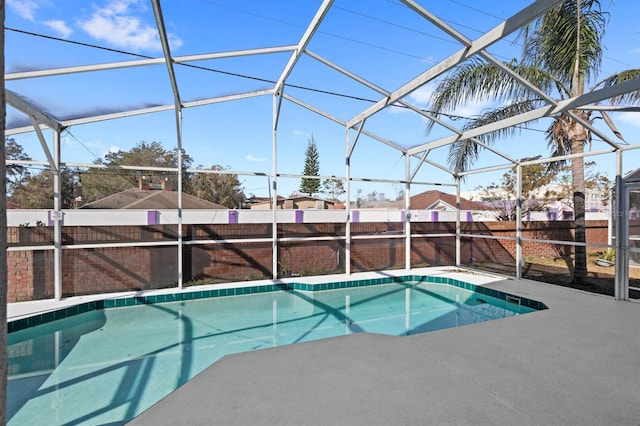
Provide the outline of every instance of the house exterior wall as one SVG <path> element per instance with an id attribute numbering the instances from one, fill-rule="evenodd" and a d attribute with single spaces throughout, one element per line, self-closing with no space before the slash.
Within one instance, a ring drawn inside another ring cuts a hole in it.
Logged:
<path id="1" fill-rule="evenodd" d="M 62 251 L 62 286 L 63 296 L 164 288 L 177 285 L 177 246 L 162 244 L 177 240 L 177 225 L 139 226 L 63 227 L 63 244 L 68 247 Z M 183 226 L 183 279 L 186 285 L 271 278 L 272 256 L 272 224 L 202 224 Z M 306 241 L 286 240 L 278 242 L 278 275 L 327 275 L 345 272 L 345 223 L 278 223 L 278 237 L 319 237 L 323 240 Z M 17 228 L 8 229 L 9 247 L 28 247 L 24 250 L 8 252 L 8 301 L 13 302 L 54 297 L 54 267 L 53 250 L 40 248 L 53 242 L 51 227 Z M 374 270 L 405 268 L 405 239 L 403 235 L 404 223 L 398 222 L 351 223 L 351 272 Z M 515 222 L 470 222 L 462 224 L 462 264 L 485 262 L 515 264 Z M 411 224 L 411 242 L 410 259 L 412 267 L 448 265 L 455 265 L 455 222 L 418 222 Z M 572 222 L 523 222 L 523 255 L 528 256 L 565 256 L 571 253 L 571 247 L 545 242 L 544 240 L 571 241 L 573 236 Z M 587 242 L 607 244 L 607 221 L 587 221 Z M 101 243 L 157 243 L 157 245 L 101 248 L 72 248 L 80 244 Z M 631 224 L 631 235 L 640 235 L 640 222 Z M 463 235 L 471 233 L 497 238 L 473 238 Z M 203 244 L 189 244 L 198 241 Z"/>

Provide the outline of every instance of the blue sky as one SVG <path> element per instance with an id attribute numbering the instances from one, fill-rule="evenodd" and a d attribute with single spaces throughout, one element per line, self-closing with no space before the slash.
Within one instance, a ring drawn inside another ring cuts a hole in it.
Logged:
<path id="1" fill-rule="evenodd" d="M 162 54 L 150 2 L 141 0 L 7 0 L 6 27 L 14 29 L 6 32 L 6 64 L 8 73 L 80 65 L 135 60 L 137 55 L 156 58 Z M 391 92 L 461 47 L 432 25 L 394 0 L 337 0 L 307 49 Z M 162 2 L 173 54 L 177 56 L 296 44 L 321 3 L 315 0 L 185 0 Z M 235 171 L 272 172 L 272 99 L 271 95 L 184 110 L 183 147 L 199 166 L 223 165 Z M 7 87 L 62 119 L 173 102 L 165 65 L 7 82 Z M 290 56 L 286 53 L 194 62 L 200 68 L 176 67 L 181 98 L 187 101 L 271 88 Z M 140 141 L 159 141 L 168 149 L 175 147 L 176 133 L 173 112 L 74 126 L 62 136 L 62 161 L 89 163 L 113 150 L 127 150 Z M 307 142 L 312 134 L 319 147 L 321 175 L 345 176 L 345 128 L 285 100 L 279 122 L 277 163 L 278 173 L 301 174 Z M 302 57 L 289 79 L 286 93 L 346 121 L 371 105 L 368 100 L 380 100 L 380 95 L 307 56 Z M 640 65 L 640 34 L 635 23 L 640 13 L 640 1 L 619 0 L 613 5 L 605 0 L 602 6 L 611 13 L 604 44 L 606 49 L 600 77 Z M 420 3 L 472 40 L 531 3 L 523 0 L 474 2 L 470 0 L 445 0 Z M 404 147 L 412 146 L 450 134 L 441 128 L 426 136 L 424 119 L 408 111 L 392 107 L 369 118 L 364 128 Z M 365 136 L 357 144 L 351 163 L 351 176 L 403 180 L 406 168 L 401 153 Z M 543 133 L 525 130 L 520 137 L 496 143 L 496 147 L 516 158 L 548 153 Z M 639 144 L 640 113 L 611 114 L 629 143 Z M 396 184 L 353 182 L 353 193 L 383 192 L 390 197 L 401 188 Z M 488 49 L 504 61 L 520 54 L 512 36 Z M 423 166 L 416 177 L 417 181 L 452 183 L 452 179 L 435 167 Z M 34 133 L 14 136 L 35 160 L 45 160 Z M 247 194 L 268 195 L 267 178 L 241 177 Z M 498 180 L 503 171 L 475 176 L 464 183 L 464 190 Z M 418 106 L 425 107 L 434 84 L 429 84 L 406 97 Z M 595 159 L 602 171 L 612 178 L 615 173 L 613 155 Z M 473 115 L 492 105 L 480 101 L 455 112 L 463 116 Z M 299 187 L 299 179 L 280 179 L 279 192 L 285 196 Z M 624 171 L 640 167 L 638 153 L 625 154 Z M 477 164 L 481 167 L 504 163 L 488 151 Z M 10 108 L 7 119 L 10 126 L 26 118 Z M 446 161 L 446 147 L 428 155 L 435 161 Z M 109 48 L 113 51 L 64 42 L 59 39 Z M 412 189 L 413 194 L 432 187 L 418 185 Z M 57 38 L 49 39 L 22 33 L 29 32 Z M 595 141 L 592 149 L 605 148 L 605 144 Z M 609 135 L 601 120 L 595 124 Z M 540 128 L 545 129 L 549 122 L 541 121 Z"/>

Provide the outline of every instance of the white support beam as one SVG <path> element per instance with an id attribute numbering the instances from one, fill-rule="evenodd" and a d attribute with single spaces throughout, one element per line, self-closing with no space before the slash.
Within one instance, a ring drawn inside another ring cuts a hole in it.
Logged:
<path id="1" fill-rule="evenodd" d="M 73 126 L 117 119 L 162 112 L 171 111 L 175 109 L 175 105 L 163 105 L 152 107 L 100 115 L 61 121 L 62 129 Z M 272 89 L 262 90 L 206 99 L 194 101 L 183 102 L 182 108 L 190 108 L 244 99 L 261 96 L 270 95 L 274 92 Z M 33 126 L 24 127 L 9 129 L 6 131 L 7 135 L 12 135 L 26 133 L 33 131 Z"/>
<path id="2" fill-rule="evenodd" d="M 405 186 L 404 201 L 405 221 L 404 225 L 405 239 L 405 270 L 410 271 L 411 269 L 411 254 L 412 250 L 411 227 L 410 195 L 411 184 L 410 169 L 410 156 L 405 153 L 404 155 L 405 161 L 405 177 L 406 181 Z"/>
<path id="3" fill-rule="evenodd" d="M 182 219 L 183 214 L 182 209 L 183 163 L 182 136 L 182 107 L 180 95 L 167 33 L 165 28 L 164 19 L 160 3 L 160 0 L 152 0 L 152 4 L 153 8 L 160 40 L 162 47 L 173 94 L 176 129 L 177 157 L 178 174 L 177 203 L 178 216 L 177 233 L 177 241 L 178 245 L 177 256 L 177 282 L 179 290 L 183 288 L 183 255 L 182 244 L 183 240 Z"/>
<path id="4" fill-rule="evenodd" d="M 322 110 L 292 96 L 283 92 L 282 96 L 283 98 L 324 117 L 341 125 L 345 126 L 346 122 Z M 364 130 L 362 126 L 357 126 L 356 128 L 359 138 L 360 133 L 402 152 L 406 152 L 407 149 L 393 142 L 379 136 L 371 132 Z M 350 156 L 357 141 L 357 137 L 347 155 Z"/>
<path id="5" fill-rule="evenodd" d="M 54 300 L 59 302 L 62 298 L 63 275 L 62 262 L 62 221 L 63 217 L 62 206 L 62 179 L 60 166 L 61 156 L 60 132 L 54 132 L 53 149 L 54 152 L 53 159 L 55 166 L 54 180 L 53 184 L 54 206 L 53 212 L 50 213 L 54 223 Z"/>
<path id="6" fill-rule="evenodd" d="M 428 149 L 433 149 L 450 144 L 459 140 L 470 139 L 482 134 L 492 132 L 501 129 L 522 124 L 531 121 L 550 116 L 586 105 L 593 104 L 612 97 L 634 91 L 640 90 L 640 77 L 639 77 L 608 87 L 565 100 L 557 102 L 556 106 L 551 105 L 542 107 L 534 110 L 478 127 L 464 132 L 460 135 L 453 135 L 420 145 L 408 150 L 410 154 L 418 153 Z"/>
<path id="7" fill-rule="evenodd" d="M 305 50 L 311 39 L 317 30 L 325 16 L 328 12 L 334 0 L 324 0 L 300 40 L 294 52 L 290 58 L 274 87 L 274 92 L 281 96 L 283 87 L 287 79 Z"/>
<path id="8" fill-rule="evenodd" d="M 306 53 L 313 58 L 325 65 L 377 92 L 385 96 L 389 96 L 390 93 L 370 82 L 351 72 L 312 52 L 307 51 Z M 398 99 L 397 103 L 402 106 L 409 109 L 418 114 L 441 125 L 449 130 L 461 135 L 461 131 L 433 115 L 402 99 Z M 510 157 L 494 148 L 487 148 L 506 159 L 513 161 Z M 392 143 L 388 145 L 405 153 L 407 149 Z M 354 125 L 360 131 L 364 126 L 364 122 L 360 125 Z M 350 155 L 353 150 L 353 146 L 349 154 Z M 482 142 L 473 140 L 480 144 Z M 446 170 L 450 172 L 449 169 L 444 169 Z"/>
<path id="9" fill-rule="evenodd" d="M 277 147 L 278 143 L 277 132 L 277 125 L 279 120 L 281 96 L 274 92 L 272 100 L 272 169 L 273 181 L 269 183 L 273 186 L 268 189 L 271 196 L 272 230 L 271 240 L 272 248 L 272 279 L 278 279 L 278 273 L 279 255 L 278 244 L 277 208 L 278 194 L 278 172 L 277 174 L 278 166 L 277 158 L 278 152 Z"/>
<path id="10" fill-rule="evenodd" d="M 487 52 L 483 50 L 480 54 L 495 65 L 512 78 L 552 105 L 557 106 L 557 101 L 552 98 L 536 86 L 532 84 L 508 67 L 501 61 L 491 55 Z M 571 111 L 565 111 L 569 116 L 613 147 L 617 149 L 619 145 L 597 129 L 589 122 L 583 119 Z"/>
<path id="11" fill-rule="evenodd" d="M 239 93 L 237 94 L 205 99 L 194 101 L 182 101 L 182 108 L 190 108 L 213 104 L 245 99 L 262 96 L 271 95 L 274 91 L 271 89 L 264 89 L 255 91 Z"/>
<path id="12" fill-rule="evenodd" d="M 401 2 L 408 6 L 411 9 L 429 21 L 441 30 L 449 35 L 465 46 L 470 47 L 472 46 L 472 41 L 439 18 L 417 3 L 412 0 L 401 0 Z"/>
<path id="13" fill-rule="evenodd" d="M 10 73 L 6 75 L 5 81 L 28 79 L 81 73 L 99 71 L 147 66 L 161 65 L 166 62 L 165 57 L 154 58 L 98 64 L 69 67 Z M 176 64 L 186 64 L 192 62 L 237 57 L 289 52 L 294 51 L 297 46 L 282 46 L 275 47 L 252 49 L 233 51 L 173 57 L 172 61 Z"/>
<path id="14" fill-rule="evenodd" d="M 41 110 L 31 103 L 17 95 L 16 93 L 6 88 L 5 90 L 6 103 L 16 109 L 33 118 L 38 122 L 43 124 L 57 132 L 60 132 L 64 130 L 65 126 L 55 118 Z M 29 126 L 29 131 L 32 129 Z"/>
<path id="15" fill-rule="evenodd" d="M 561 0 L 538 0 L 480 37 L 471 43 L 470 47 L 465 47 L 442 61 L 399 88 L 389 96 L 379 101 L 347 122 L 347 126 L 351 127 L 378 112 L 387 106 L 406 96 L 423 85 L 458 65 L 462 62 L 495 43 L 534 19 L 559 2 Z"/>
<path id="16" fill-rule="evenodd" d="M 516 210 L 516 279 L 522 279 L 522 267 L 524 263 L 522 241 L 522 208 L 523 204 L 522 191 L 522 165 L 518 164 L 516 167 L 516 189 L 517 193 Z"/>
<path id="17" fill-rule="evenodd" d="M 58 171 L 58 165 L 55 160 L 51 152 L 50 151 L 43 133 L 39 125 L 33 117 L 30 117 L 33 125 L 33 128 L 36 134 L 41 145 L 43 151 L 48 160 L 48 164 L 51 170 Z"/>
<path id="18" fill-rule="evenodd" d="M 282 97 L 285 99 L 313 112 L 339 124 L 344 126 L 346 122 L 326 112 L 292 96 L 283 92 Z"/>
<path id="19" fill-rule="evenodd" d="M 351 145 L 348 149 L 347 156 L 350 159 L 352 156 L 358 141 L 364 129 L 364 125 L 365 123 L 364 121 L 360 124 L 362 125 L 357 126 L 357 133 L 352 144 Z"/>

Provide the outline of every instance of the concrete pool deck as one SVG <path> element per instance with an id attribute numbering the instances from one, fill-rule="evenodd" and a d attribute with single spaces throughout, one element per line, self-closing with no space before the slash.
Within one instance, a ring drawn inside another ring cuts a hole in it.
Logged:
<path id="1" fill-rule="evenodd" d="M 396 337 L 363 333 L 226 356 L 130 422 L 134 425 L 327 425 L 426 425 L 640 425 L 640 303 L 616 301 L 608 297 L 528 280 L 515 280 L 483 273 L 463 273 L 455 268 L 425 268 L 335 276 L 295 278 L 290 281 L 318 282 L 332 280 L 379 278 L 392 275 L 443 275 L 544 302 L 550 309 L 515 317 L 405 337 Z M 9 320 L 92 300 L 140 294 L 140 293 L 85 296 L 58 301 L 45 300 L 8 305 Z M 167 293 L 176 289 L 146 293 Z M 229 283 L 222 286 L 237 286 L 243 284 Z"/>
<path id="2" fill-rule="evenodd" d="M 133 420 L 131 425 L 325 425 L 329 424 L 350 425 L 631 425 L 640 425 L 640 304 L 532 281 L 493 278 L 485 286 L 544 302 L 550 309 L 531 314 L 406 337 L 396 337 L 363 333 L 226 356 Z"/>

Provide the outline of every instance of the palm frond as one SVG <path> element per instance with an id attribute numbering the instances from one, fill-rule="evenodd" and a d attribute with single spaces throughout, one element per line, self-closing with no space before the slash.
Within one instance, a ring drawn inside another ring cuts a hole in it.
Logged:
<path id="1" fill-rule="evenodd" d="M 538 107 L 543 102 L 539 99 L 528 99 L 512 103 L 495 109 L 484 111 L 479 115 L 471 118 L 462 129 L 464 131 L 470 130 L 521 114 L 532 110 Z M 519 133 L 523 129 L 534 122 L 525 123 L 520 126 L 511 126 L 506 128 L 500 129 L 480 135 L 476 138 L 487 144 L 492 144 L 501 138 L 513 136 Z"/>
<path id="2" fill-rule="evenodd" d="M 524 100 L 526 101 L 516 102 L 503 107 L 487 111 L 478 116 L 471 118 L 465 125 L 462 130 L 464 131 L 479 127 L 532 110 L 541 102 L 538 100 Z M 482 146 L 470 140 L 461 140 L 452 144 L 449 149 L 448 162 L 451 167 L 456 171 L 465 171 L 477 161 Z M 511 126 L 481 135 L 475 138 L 486 144 L 490 145 L 500 138 L 519 134 L 522 129 L 526 127 L 528 122 L 521 126 Z"/>
<path id="3" fill-rule="evenodd" d="M 468 170 L 473 163 L 478 160 L 481 146 L 470 140 L 459 140 L 452 144 L 450 147 L 447 161 L 452 169 L 457 172 Z"/>
<path id="4" fill-rule="evenodd" d="M 613 121 L 605 111 L 600 111 L 600 114 L 603 119 L 607 125 L 614 134 L 617 137 L 621 140 L 626 142 L 620 131 L 618 130 Z"/>
<path id="5" fill-rule="evenodd" d="M 608 18 L 608 13 L 602 11 L 599 0 L 566 0 L 547 12 L 522 33 L 524 37 L 523 62 L 546 70 L 570 87 L 576 76 L 581 85 L 588 80 L 599 70 L 602 58 L 602 40 Z M 583 87 L 573 87 L 574 94 L 582 93 Z M 576 61 L 578 61 L 577 74 L 576 73 Z"/>
<path id="6" fill-rule="evenodd" d="M 609 87 L 635 78 L 640 77 L 640 69 L 630 69 L 628 70 L 622 71 L 608 77 L 598 83 L 592 87 L 591 91 L 601 87 Z M 610 100 L 612 104 L 634 104 L 640 103 L 640 89 L 635 91 L 630 92 L 611 98 Z"/>
<path id="7" fill-rule="evenodd" d="M 496 65 L 479 59 L 472 59 L 458 67 L 445 79 L 441 81 L 432 94 L 428 108 L 434 115 L 438 116 L 470 103 L 483 101 L 510 102 L 514 99 L 537 99 L 537 95 L 528 88 L 508 75 Z M 546 91 L 558 86 L 559 82 L 543 70 L 520 64 L 514 60 L 505 65 L 536 86 Z M 427 133 L 433 128 L 434 122 L 429 122 L 426 129 Z"/>

